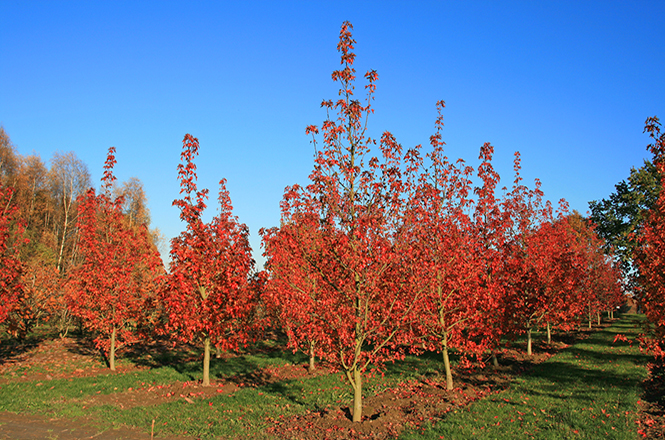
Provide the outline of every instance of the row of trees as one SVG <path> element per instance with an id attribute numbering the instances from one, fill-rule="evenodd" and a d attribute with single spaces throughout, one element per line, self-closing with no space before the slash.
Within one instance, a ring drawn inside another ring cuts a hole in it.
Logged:
<path id="1" fill-rule="evenodd" d="M 661 123 L 657 116 L 647 118 L 644 131 L 653 141 L 646 148 L 652 155 L 652 161 L 645 161 L 643 166 L 638 169 L 632 168 L 629 177 L 615 186 L 615 192 L 606 199 L 590 202 L 591 218 L 598 226 L 598 233 L 604 240 L 606 247 L 614 249 L 620 261 L 624 279 L 627 281 L 631 295 L 648 318 L 640 342 L 644 348 L 659 357 L 665 356 L 665 280 L 664 276 L 665 228 L 665 154 L 665 133 L 661 133 Z"/>
<path id="2" fill-rule="evenodd" d="M 340 83 L 339 100 L 321 102 L 329 115 L 321 127 L 307 127 L 317 150 L 310 185 L 288 187 L 283 198 L 281 226 L 262 231 L 269 275 L 264 302 L 277 313 L 293 347 L 315 356 L 319 356 L 344 372 L 354 390 L 354 422 L 362 418 L 362 373 L 369 367 L 402 357 L 405 352 L 423 349 L 441 351 L 449 390 L 453 387 L 448 350 L 478 357 L 498 349 L 502 335 L 526 333 L 531 354 L 531 331 L 537 327 L 570 326 L 584 314 L 590 319 L 623 303 L 619 270 L 605 253 L 590 224 L 577 213 L 569 214 L 563 201 L 556 212 L 544 198 L 538 181 L 532 190 L 521 182 L 519 153 L 515 159 L 515 178 L 511 189 L 498 198 L 499 175 L 492 166 L 493 147 L 488 143 L 481 147 L 477 187 L 472 184 L 473 169 L 462 161 L 452 162 L 444 154 L 442 136 L 444 102 L 439 102 L 435 133 L 430 139 L 430 149 L 424 156 L 420 146 L 405 151 L 388 131 L 375 140 L 366 131 L 378 76 L 375 71 L 367 71 L 364 102 L 355 98 L 354 42 L 350 23 L 344 23 L 340 35 L 341 68 L 333 72 L 332 79 Z M 381 155 L 371 155 L 377 145 Z"/>
<path id="3" fill-rule="evenodd" d="M 11 334 L 18 336 L 24 335 L 39 323 L 48 322 L 64 335 L 72 324 L 74 318 L 67 304 L 65 282 L 73 270 L 80 265 L 84 257 L 77 223 L 81 205 L 86 199 L 86 192 L 92 185 L 87 166 L 72 153 L 54 153 L 48 168 L 37 155 L 19 156 L 6 131 L 0 126 L 0 177 L 3 242 L 2 255 L 21 264 L 2 268 L 2 277 L 20 282 L 21 289 L 12 289 L 12 296 L 3 296 L 0 316 Z M 109 196 L 123 201 L 120 209 L 133 229 L 141 225 L 149 226 L 150 220 L 146 197 L 141 183 L 136 177 L 118 185 L 114 185 Z M 149 241 L 156 246 L 163 240 L 157 228 L 148 231 Z"/>
<path id="4" fill-rule="evenodd" d="M 15 202 L 16 194 L 28 193 L 5 180 L 1 188 L 0 247 L 3 271 L 0 280 L 0 321 L 21 315 L 32 289 L 63 292 L 64 310 L 97 335 L 96 344 L 108 353 L 110 368 L 115 368 L 115 348 L 161 332 L 179 341 L 200 343 L 204 350 L 204 385 L 209 383 L 210 349 L 236 350 L 269 324 L 287 333 L 290 347 L 309 353 L 311 369 L 317 356 L 344 373 L 354 390 L 354 422 L 362 419 L 362 379 L 366 369 L 423 349 L 441 352 L 448 389 L 453 389 L 449 350 L 481 360 L 498 351 L 503 337 L 526 333 L 530 354 L 532 329 L 575 326 L 584 317 L 590 321 L 623 302 L 619 274 L 589 222 L 560 202 L 557 211 L 544 198 L 538 181 L 532 190 L 522 183 L 519 153 L 515 158 L 515 175 L 511 188 L 499 192 L 500 177 L 492 165 L 493 147 L 488 143 L 481 147 L 478 170 L 445 156 L 442 135 L 444 102 L 437 103 L 438 115 L 426 154 L 420 146 L 405 150 L 388 131 L 375 140 L 366 128 L 378 77 L 374 70 L 366 73 L 366 100 L 355 99 L 354 44 L 349 23 L 344 23 L 340 33 L 341 68 L 333 72 L 333 80 L 340 83 L 339 100 L 322 102 L 329 114 L 323 125 L 306 128 L 318 150 L 308 186 L 293 185 L 285 190 L 280 227 L 261 230 L 267 262 L 264 271 L 255 272 L 246 227 L 235 218 L 224 180 L 220 181 L 219 212 L 208 224 L 202 220 L 209 192 L 196 186 L 197 139 L 186 134 L 178 170 L 182 197 L 174 201 L 187 228 L 171 242 L 169 271 L 163 269 L 146 219 L 133 214 L 127 193 L 114 188 L 115 149 L 109 149 L 100 194 L 91 189 L 69 192 L 62 206 L 67 220 L 61 228 L 69 230 L 71 262 L 65 271 L 59 266 L 69 259 L 53 248 L 51 264 L 31 264 L 26 250 L 40 241 L 30 236 L 30 218 L 23 212 L 29 204 Z M 37 299 L 37 310 L 46 303 Z"/>
<path id="5" fill-rule="evenodd" d="M 170 271 L 166 273 L 157 248 L 158 233 L 148 229 L 149 218 L 142 200 L 132 199 L 126 185 L 116 186 L 113 170 L 116 163 L 114 146 L 110 148 L 105 164 L 100 194 L 92 188 L 80 193 L 66 207 L 77 209 L 67 217 L 72 236 L 71 263 L 60 269 L 55 260 L 33 262 L 30 249 L 43 245 L 30 239 L 25 207 L 20 201 L 21 188 L 0 184 L 0 202 L 3 208 L 0 223 L 0 322 L 4 323 L 12 334 L 19 336 L 37 324 L 49 322 L 66 330 L 73 321 L 95 336 L 94 343 L 107 355 L 109 367 L 115 371 L 116 350 L 121 346 L 165 335 L 182 342 L 201 342 L 204 346 L 204 384 L 209 384 L 209 365 L 211 344 L 219 349 L 233 349 L 246 342 L 257 320 L 251 317 L 260 308 L 257 299 L 262 276 L 254 273 L 247 227 L 239 223 L 232 213 L 230 198 L 222 180 L 219 195 L 220 213 L 209 223 L 203 223 L 201 216 L 206 206 L 207 190 L 198 190 L 196 184 L 196 167 L 192 160 L 198 153 L 198 140 L 187 134 L 183 142 L 182 163 L 177 167 L 183 198 L 173 201 L 181 210 L 181 220 L 186 223 L 186 230 L 172 241 Z"/>

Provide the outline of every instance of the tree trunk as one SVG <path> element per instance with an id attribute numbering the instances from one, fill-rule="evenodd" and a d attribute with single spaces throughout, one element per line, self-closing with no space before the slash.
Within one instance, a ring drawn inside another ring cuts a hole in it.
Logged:
<path id="1" fill-rule="evenodd" d="M 220 359 L 222 354 L 221 349 L 219 346 L 216 346 L 216 358 L 219 359 Z"/>
<path id="2" fill-rule="evenodd" d="M 443 358 L 446 377 L 446 389 L 450 391 L 453 389 L 453 380 L 450 363 L 447 342 L 447 334 L 442 341 L 442 352 Z"/>
<path id="3" fill-rule="evenodd" d="M 599 311 L 597 313 L 597 325 L 601 326 L 601 315 Z"/>
<path id="4" fill-rule="evenodd" d="M 362 419 L 362 377 L 361 373 L 357 367 L 354 367 L 353 372 L 353 379 L 354 397 L 353 418 L 353 422 L 360 422 Z"/>
<path id="5" fill-rule="evenodd" d="M 547 322 L 547 341 L 548 345 L 551 344 L 551 327 L 550 322 Z"/>
<path id="6" fill-rule="evenodd" d="M 527 353 L 530 357 L 532 354 L 532 331 L 530 327 L 527 331 Z"/>
<path id="7" fill-rule="evenodd" d="M 314 348 L 315 342 L 311 341 L 309 343 L 309 359 L 308 372 L 312 372 L 316 369 L 315 360 Z"/>
<path id="8" fill-rule="evenodd" d="M 210 375 L 209 371 L 210 367 L 210 337 L 206 336 L 204 340 L 204 348 L 203 371 L 203 381 L 202 386 L 210 386 Z"/>
<path id="9" fill-rule="evenodd" d="M 499 367 L 499 364 L 498 359 L 495 352 L 493 350 L 492 352 L 492 363 L 495 368 Z"/>
<path id="10" fill-rule="evenodd" d="M 109 353 L 109 366 L 110 370 L 114 371 L 116 370 L 115 363 L 116 340 L 117 330 L 114 324 L 113 329 L 113 331 L 112 329 L 110 348 Z"/>

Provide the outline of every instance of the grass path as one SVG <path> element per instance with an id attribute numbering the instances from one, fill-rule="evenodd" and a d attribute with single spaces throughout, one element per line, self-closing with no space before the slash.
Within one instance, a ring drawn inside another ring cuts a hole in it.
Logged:
<path id="1" fill-rule="evenodd" d="M 642 391 L 640 383 L 647 375 L 645 367 L 649 357 L 640 353 L 639 348 L 620 341 L 613 343 L 615 335 L 620 332 L 633 340 L 637 333 L 636 326 L 640 318 L 634 315 L 627 315 L 609 327 L 592 333 L 588 339 L 582 340 L 518 378 L 510 388 L 448 415 L 437 423 L 420 429 L 403 433 L 399 439 L 530 439 L 637 439 L 636 409 Z"/>

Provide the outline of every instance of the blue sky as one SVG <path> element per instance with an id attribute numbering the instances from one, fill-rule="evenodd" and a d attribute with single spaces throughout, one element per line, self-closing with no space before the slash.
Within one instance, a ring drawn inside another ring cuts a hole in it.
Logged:
<path id="1" fill-rule="evenodd" d="M 279 203 L 286 185 L 306 183 L 313 164 L 313 148 L 304 132 L 308 124 L 320 124 L 326 116 L 318 104 L 337 95 L 330 74 L 340 63 L 336 48 L 340 26 L 346 19 L 354 25 L 358 73 L 374 68 L 380 74 L 371 129 L 375 136 L 389 129 L 404 147 L 426 144 L 434 129 L 436 100 L 446 100 L 444 138 L 450 158 L 462 158 L 475 167 L 480 146 L 489 140 L 495 147 L 495 164 L 506 186 L 512 181 L 512 158 L 516 149 L 522 153 L 523 176 L 528 184 L 540 177 L 547 199 L 567 198 L 572 208 L 586 213 L 589 201 L 607 197 L 621 180 L 648 157 L 644 121 L 649 116 L 665 117 L 665 59 L 663 55 L 665 2 L 559 1 L 496 2 L 456 1 L 418 2 L 376 1 L 157 2 L 0 0 L 2 23 L 0 30 L 0 121 L 22 155 L 37 153 L 47 164 L 54 151 L 74 151 L 88 166 L 97 185 L 108 147 L 117 147 L 116 174 L 121 181 L 136 176 L 144 183 L 154 225 L 170 238 L 184 229 L 171 202 L 178 197 L 177 165 L 185 132 L 200 138 L 201 151 L 197 161 L 200 187 L 209 187 L 212 197 L 207 217 L 214 215 L 218 180 L 226 177 L 236 215 L 250 227 L 252 248 L 260 254 L 259 228 L 279 225 Z"/>

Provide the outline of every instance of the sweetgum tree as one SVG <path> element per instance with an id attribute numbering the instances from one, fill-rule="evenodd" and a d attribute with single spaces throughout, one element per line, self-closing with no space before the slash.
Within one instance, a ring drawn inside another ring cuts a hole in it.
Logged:
<path id="1" fill-rule="evenodd" d="M 561 212 L 558 218 L 554 219 L 552 207 L 549 202 L 543 203 L 543 194 L 540 188 L 540 182 L 536 180 L 534 189 L 530 190 L 521 183 L 520 168 L 520 155 L 516 153 L 514 165 L 515 179 L 512 191 L 506 195 L 503 203 L 505 211 L 510 214 L 510 227 L 506 229 L 505 261 L 504 268 L 505 307 L 506 317 L 504 324 L 507 330 L 527 334 L 527 354 L 532 355 L 532 330 L 551 321 L 571 302 L 570 294 L 576 291 L 576 283 L 580 276 L 577 271 L 579 267 L 578 256 L 568 245 L 575 239 L 567 223 L 561 219 L 566 210 L 565 200 L 561 202 Z"/>
<path id="2" fill-rule="evenodd" d="M 110 147 L 104 169 L 102 193 L 97 196 L 93 188 L 78 199 L 78 217 L 76 225 L 78 230 L 78 246 L 82 261 L 70 271 L 68 278 L 68 306 L 72 314 L 80 318 L 84 326 L 96 335 L 95 342 L 98 348 L 107 353 L 110 370 L 115 370 L 116 350 L 123 345 L 133 344 L 141 339 L 140 330 L 156 294 L 156 284 L 163 270 L 160 256 L 152 244 L 145 224 L 140 228 L 132 227 L 122 212 L 122 198 L 112 198 L 111 191 L 115 178 L 113 174 L 115 147 Z"/>
<path id="3" fill-rule="evenodd" d="M 413 251 L 409 267 L 412 277 L 411 284 L 416 290 L 418 301 L 413 325 L 425 347 L 442 353 L 448 391 L 453 389 L 453 381 L 448 349 L 455 347 L 459 353 L 481 355 L 486 349 L 490 338 L 480 336 L 485 325 L 484 311 L 490 310 L 496 298 L 483 282 L 487 274 L 481 251 L 481 241 L 471 217 L 470 180 L 472 169 L 459 160 L 457 166 L 449 162 L 443 153 L 441 135 L 443 102 L 438 102 L 439 116 L 437 120 L 437 133 L 429 139 L 433 150 L 426 155 L 431 165 L 421 173 L 420 183 L 412 199 L 409 212 L 412 235 L 410 240 Z"/>
<path id="4" fill-rule="evenodd" d="M 653 163 L 656 167 L 660 175 L 660 190 L 658 198 L 652 209 L 648 211 L 642 230 L 642 234 L 637 240 L 638 245 L 635 252 L 635 259 L 639 268 L 640 302 L 645 314 L 653 327 L 653 333 L 643 340 L 649 348 L 656 354 L 661 356 L 665 355 L 665 290 L 665 193 L 662 189 L 665 185 L 665 133 L 661 134 L 661 123 L 657 117 L 651 117 L 646 120 L 645 132 L 648 132 L 653 142 L 647 147 L 653 155 Z"/>
<path id="5" fill-rule="evenodd" d="M 220 212 L 208 223 L 204 223 L 201 217 L 206 207 L 207 189 L 197 190 L 196 179 L 196 166 L 193 161 L 199 150 L 198 140 L 187 133 L 183 141 L 182 163 L 177 166 L 183 198 L 172 203 L 180 209 L 180 219 L 186 223 L 186 230 L 171 241 L 171 267 L 159 299 L 166 315 L 164 329 L 180 341 L 202 343 L 204 349 L 203 366 L 203 385 L 210 385 L 210 350 L 212 344 L 221 350 L 237 349 L 240 344 L 246 343 L 250 329 L 246 321 L 256 303 L 255 299 L 256 287 L 249 277 L 254 265 L 248 238 L 248 228 L 233 216 L 231 202 L 224 180 L 220 180 L 219 203 Z"/>
<path id="6" fill-rule="evenodd" d="M 496 353 L 503 335 L 507 328 L 506 323 L 507 309 L 509 309 L 505 263 L 507 232 L 510 227 L 510 213 L 503 210 L 500 201 L 496 196 L 497 186 L 500 182 L 500 177 L 492 164 L 494 148 L 490 143 L 485 143 L 481 148 L 479 158 L 482 162 L 477 169 L 477 176 L 483 184 L 474 188 L 475 198 L 475 208 L 473 214 L 473 222 L 474 234 L 479 243 L 476 256 L 481 267 L 479 287 L 490 300 L 481 303 L 483 320 L 482 325 L 474 328 L 491 352 L 494 366 L 498 366 L 498 361 Z"/>
<path id="7" fill-rule="evenodd" d="M 306 132 L 312 134 L 315 147 L 321 146 L 315 157 L 315 164 L 308 187 L 287 187 L 282 204 L 282 228 L 262 231 L 275 297 L 284 305 L 281 317 L 293 334 L 292 345 L 313 343 L 317 354 L 344 372 L 354 391 L 353 419 L 356 423 L 362 419 L 362 376 L 370 364 L 380 366 L 383 362 L 401 357 L 403 348 L 399 343 L 409 339 L 398 331 L 410 319 L 414 300 L 410 285 L 411 275 L 405 271 L 411 250 L 404 225 L 404 214 L 418 160 L 417 150 L 404 153 L 391 134 L 386 131 L 378 142 L 367 134 L 367 118 L 373 111 L 371 104 L 378 76 L 375 71 L 366 72 L 366 100 L 361 102 L 355 98 L 354 42 L 351 23 L 344 22 L 341 29 L 338 50 L 341 55 L 341 68 L 333 72 L 332 79 L 340 84 L 339 100 L 321 102 L 329 114 L 321 128 L 323 140 L 319 145 L 316 135 L 320 132 L 318 126 L 308 126 Z M 371 156 L 370 149 L 378 144 L 381 156 Z M 329 115 L 336 111 L 336 119 Z"/>
<path id="8" fill-rule="evenodd" d="M 315 343 L 323 337 L 319 333 L 325 328 L 318 313 L 311 313 L 324 305 L 318 303 L 321 290 L 320 278 L 312 268 L 326 265 L 320 247 L 323 243 L 319 226 L 319 216 L 294 213 L 288 223 L 283 223 L 280 227 L 263 231 L 265 254 L 270 257 L 265 266 L 270 275 L 263 291 L 263 301 L 269 308 L 274 321 L 286 331 L 290 347 L 300 350 L 308 355 L 309 361 L 308 370 L 312 371 L 316 368 L 315 360 L 320 350 Z M 309 263 L 303 265 L 301 260 L 292 258 L 293 255 L 307 255 Z M 326 297 L 320 297 L 323 302 Z"/>

